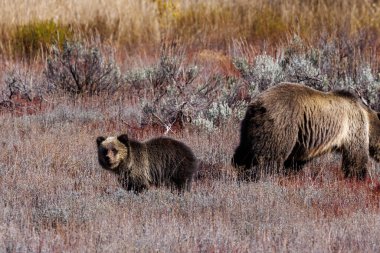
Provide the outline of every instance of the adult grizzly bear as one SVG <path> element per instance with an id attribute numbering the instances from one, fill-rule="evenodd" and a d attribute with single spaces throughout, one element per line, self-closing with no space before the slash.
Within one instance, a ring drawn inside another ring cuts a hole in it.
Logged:
<path id="1" fill-rule="evenodd" d="M 175 186 L 179 191 L 190 190 L 192 178 L 197 169 L 197 161 L 191 149 L 183 143 L 173 139 L 163 137 L 152 139 L 146 142 L 140 142 L 129 139 L 126 134 L 115 137 L 99 137 L 96 139 L 98 150 L 98 159 L 101 166 L 105 169 L 113 172 L 119 175 L 119 180 L 127 190 L 132 190 L 138 193 L 145 189 L 147 189 L 152 185 L 158 186 L 163 185 L 170 187 Z"/>
<path id="2" fill-rule="evenodd" d="M 284 168 L 284 174 L 294 171 L 299 171 L 307 161 L 326 153 L 336 151 L 342 153 L 342 167 L 345 177 L 355 177 L 359 179 L 364 179 L 366 175 L 369 156 L 373 157 L 376 161 L 380 162 L 380 125 L 379 114 L 368 107 L 355 95 L 347 91 L 321 92 L 303 85 L 290 83 L 281 83 L 258 95 L 248 107 L 245 117 L 241 124 L 240 144 L 236 149 L 232 161 L 233 165 L 240 171 L 239 176 L 244 178 L 248 176 L 257 179 L 263 173 L 278 171 Z"/>

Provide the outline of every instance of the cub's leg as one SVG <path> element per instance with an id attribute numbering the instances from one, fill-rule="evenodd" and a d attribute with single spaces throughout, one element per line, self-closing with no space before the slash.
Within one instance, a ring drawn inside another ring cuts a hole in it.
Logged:
<path id="1" fill-rule="evenodd" d="M 140 193 L 146 189 L 147 189 L 147 186 L 144 184 L 136 180 L 133 182 L 135 180 L 131 180 L 130 176 L 129 178 L 129 173 L 121 173 L 118 179 L 122 186 L 122 187 L 128 191 L 132 191 L 136 193 Z"/>

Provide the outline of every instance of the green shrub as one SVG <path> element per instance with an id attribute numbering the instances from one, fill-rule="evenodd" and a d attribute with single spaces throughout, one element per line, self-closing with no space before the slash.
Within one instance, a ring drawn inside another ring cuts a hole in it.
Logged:
<path id="1" fill-rule="evenodd" d="M 51 20 L 46 20 L 44 21 L 37 21 L 29 23 L 24 25 L 20 25 L 16 27 L 11 39 L 14 46 L 12 50 L 15 55 L 20 56 L 31 57 L 36 56 L 37 53 L 42 50 L 44 51 L 48 49 L 53 44 L 61 47 L 66 40 L 71 40 L 73 37 L 73 31 L 69 26 L 65 25 L 58 24 Z"/>

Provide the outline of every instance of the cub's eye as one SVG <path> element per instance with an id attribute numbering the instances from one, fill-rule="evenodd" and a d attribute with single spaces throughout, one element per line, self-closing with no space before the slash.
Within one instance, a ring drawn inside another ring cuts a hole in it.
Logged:
<path id="1" fill-rule="evenodd" d="M 118 152 L 114 147 L 111 151 L 115 154 L 119 153 Z"/>

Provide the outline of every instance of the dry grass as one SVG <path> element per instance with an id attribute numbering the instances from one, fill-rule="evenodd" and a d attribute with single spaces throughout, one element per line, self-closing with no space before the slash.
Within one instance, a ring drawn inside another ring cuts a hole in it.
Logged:
<path id="1" fill-rule="evenodd" d="M 114 101 L 98 99 L 78 101 L 74 105 L 66 99 L 56 99 L 56 105 L 52 105 L 47 112 L 36 115 L 17 117 L 1 115 L 0 194 L 0 209 L 4 211 L 0 217 L 0 252 L 95 252 L 136 252 L 168 251 L 172 252 L 247 251 L 290 251 L 325 252 L 330 251 L 359 252 L 376 252 L 380 250 L 378 226 L 380 225 L 379 212 L 379 195 L 365 183 L 342 180 L 337 161 L 332 157 L 314 162 L 301 174 L 293 178 L 274 178 L 255 183 L 237 183 L 232 174 L 228 174 L 230 157 L 238 138 L 237 123 L 232 122 L 214 133 L 188 131 L 170 135 L 189 144 L 201 160 L 210 166 L 219 164 L 221 178 L 207 176 L 195 182 L 192 192 L 179 196 L 164 188 L 156 189 L 137 195 L 123 191 L 113 176 L 99 167 L 96 156 L 95 137 L 100 134 L 114 134 L 127 131 L 133 136 L 144 140 L 156 135 L 161 131 L 152 129 L 139 132 L 127 128 L 115 114 L 115 106 L 130 112 L 137 106 L 116 98 Z"/>
<path id="2" fill-rule="evenodd" d="M 281 44 L 290 36 L 297 34 L 313 45 L 322 35 L 332 38 L 343 35 L 350 37 L 372 33 L 376 42 L 380 29 L 380 5 L 375 1 L 366 0 L 334 1 L 302 1 L 298 0 L 276 1 L 261 0 L 257 1 L 240 0 L 238 1 L 216 0 L 201 2 L 194 0 L 144 0 L 140 1 L 128 0 L 107 1 L 71 0 L 67 1 L 51 0 L 42 2 L 37 0 L 27 1 L 16 0 L 11 3 L 4 1 L 0 2 L 0 30 L 1 38 L 0 49 L 9 54 L 20 49 L 14 46 L 16 40 L 20 40 L 19 31 L 32 23 L 41 30 L 38 34 L 24 34 L 28 43 L 36 36 L 42 36 L 45 41 L 52 37 L 59 42 L 64 36 L 71 40 L 74 33 L 76 39 L 89 41 L 98 40 L 127 48 L 133 53 L 157 48 L 159 41 L 176 39 L 193 47 L 198 48 L 209 47 L 223 49 L 227 49 L 233 39 L 243 39 L 264 46 Z M 57 29 L 58 35 L 46 28 L 41 27 L 39 22 L 44 22 L 47 27 L 46 21 L 52 21 L 59 25 Z"/>
<path id="3" fill-rule="evenodd" d="M 26 1 L 0 1 L 0 211 L 0 252 L 293 252 L 379 252 L 380 201 L 379 172 L 374 163 L 370 170 L 370 178 L 364 182 L 344 180 L 339 166 L 340 157 L 329 155 L 313 161 L 303 172 L 291 177 L 272 177 L 257 182 L 237 183 L 230 160 L 239 138 L 239 111 L 262 84 L 273 85 L 275 78 L 269 80 L 274 73 L 288 80 L 300 74 L 313 78 L 316 71 L 325 90 L 334 87 L 358 88 L 368 93 L 371 104 L 379 107 L 379 61 L 377 52 L 380 17 L 380 6 L 377 1 L 343 0 L 230 1 L 226 0 L 199 1 L 195 0 L 124 0 L 108 1 L 70 0 Z M 179 196 L 164 188 L 158 188 L 136 195 L 122 189 L 114 176 L 100 168 L 97 160 L 95 140 L 98 135 L 115 135 L 126 132 L 133 138 L 144 140 L 164 133 L 166 129 L 161 124 L 143 126 L 144 103 L 152 99 L 151 90 L 156 81 L 151 74 L 157 73 L 171 73 L 171 76 L 157 75 L 164 80 L 162 99 L 153 109 L 170 110 L 173 102 L 189 101 L 187 109 L 194 121 L 181 130 L 173 128 L 167 135 L 188 143 L 201 162 L 201 169 L 191 191 Z M 61 43 L 62 32 L 91 46 L 94 40 L 102 52 L 110 48 L 121 71 L 123 87 L 111 96 L 72 96 L 64 92 L 48 93 L 50 82 L 44 78 L 46 51 L 52 43 Z M 174 42 L 169 47 L 180 48 L 169 57 L 183 57 L 174 70 L 159 62 L 159 50 L 149 51 L 161 47 L 163 41 Z M 193 63 L 199 67 L 196 79 L 189 85 L 182 76 Z M 126 76 L 135 70 L 136 84 L 144 84 L 137 96 Z M 30 101 L 19 94 L 10 99 L 8 84 L 31 96 Z M 278 46 L 289 41 L 296 33 L 304 43 Z M 213 126 L 209 129 L 195 126 L 196 117 Z M 227 104 L 229 111 L 222 115 L 214 108 Z M 52 35 L 49 27 L 56 25 L 62 31 Z M 4 98 L 9 98 L 14 107 L 3 107 Z M 25 37 L 24 44 L 15 44 L 13 39 Z M 280 71 L 279 62 L 291 64 Z M 198 95 L 199 87 L 204 87 L 202 96 Z M 234 57 L 242 58 L 239 64 Z"/>

